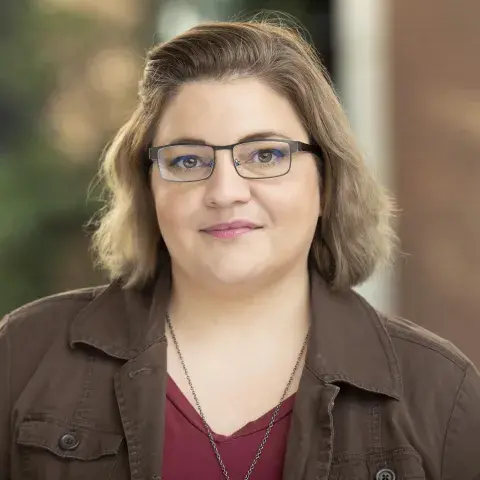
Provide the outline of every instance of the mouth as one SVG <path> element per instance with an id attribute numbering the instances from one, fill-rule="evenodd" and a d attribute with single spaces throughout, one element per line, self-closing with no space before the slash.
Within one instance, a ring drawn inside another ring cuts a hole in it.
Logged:
<path id="1" fill-rule="evenodd" d="M 242 221 L 235 221 L 233 222 L 225 223 L 213 225 L 201 230 L 202 233 L 206 234 L 215 238 L 224 239 L 229 239 L 237 237 L 263 228 L 259 226 L 250 222 Z"/>

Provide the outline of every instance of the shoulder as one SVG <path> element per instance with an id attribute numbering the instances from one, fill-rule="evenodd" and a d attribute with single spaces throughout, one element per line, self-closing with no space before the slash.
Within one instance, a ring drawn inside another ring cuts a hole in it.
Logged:
<path id="1" fill-rule="evenodd" d="M 71 321 L 99 295 L 106 288 L 102 286 L 65 292 L 40 299 L 25 305 L 7 314 L 0 322 L 0 384 L 8 386 L 4 389 L 0 389 L 0 403 L 4 402 L 6 404 L 17 398 L 56 339 L 63 336 L 67 342 L 68 329 Z M 7 403 L 6 395 L 10 399 Z"/>
<path id="2" fill-rule="evenodd" d="M 470 359 L 450 341 L 423 327 L 409 320 L 396 316 L 388 316 L 377 312 L 389 336 L 399 369 L 402 380 L 404 395 L 428 400 L 429 395 L 437 395 L 441 392 L 444 402 L 453 402 L 459 389 L 463 383 L 467 372 L 471 372 L 475 376 L 478 372 Z"/>
<path id="3" fill-rule="evenodd" d="M 388 315 L 374 308 L 366 299 L 356 292 L 352 292 L 354 301 L 362 307 L 368 314 L 374 325 L 386 334 L 387 341 L 382 347 L 393 354 L 395 363 L 397 363 L 404 387 L 408 388 L 408 384 L 423 383 L 427 384 L 432 381 L 438 380 L 437 376 L 441 376 L 443 381 L 457 384 L 462 381 L 465 373 L 471 368 L 475 369 L 470 359 L 455 345 L 450 341 L 414 322 L 396 315 Z"/>
<path id="4" fill-rule="evenodd" d="M 480 465 L 478 461 L 478 439 L 480 435 L 480 373 L 468 357 L 451 342 L 412 322 L 402 318 L 380 315 L 389 335 L 399 366 L 403 387 L 403 403 L 408 406 L 408 412 L 417 412 L 419 416 L 414 418 L 419 425 L 428 426 L 427 435 L 438 437 L 441 454 L 439 469 L 442 473 L 442 479 L 449 480 L 457 479 L 461 473 L 463 478 L 480 478 Z M 424 438 L 423 449 L 430 439 Z M 419 437 L 425 434 L 421 431 Z"/>
<path id="5" fill-rule="evenodd" d="M 0 322 L 0 355 L 3 365 L 8 365 L 14 376 L 28 376 L 39 363 L 55 338 L 62 335 L 66 337 L 71 321 L 99 295 L 106 288 L 102 286 L 69 291 L 39 299 L 20 307 L 6 315 Z"/>
<path id="6" fill-rule="evenodd" d="M 25 339 L 39 339 L 33 336 L 33 331 L 48 331 L 52 328 L 61 328 L 61 324 L 66 324 L 106 289 L 106 286 L 100 286 L 68 291 L 45 297 L 24 305 L 14 310 L 6 315 L 0 324 L 0 330 L 3 335 L 16 336 L 24 334 L 26 335 Z"/>
<path id="7" fill-rule="evenodd" d="M 421 410 L 423 424 L 428 424 L 431 435 L 435 424 L 439 427 L 437 432 L 442 444 L 441 468 L 442 478 L 450 480 L 459 478 L 459 473 L 463 474 L 462 478 L 480 478 L 480 471 L 477 442 L 480 435 L 480 373 L 467 356 L 449 341 L 407 320 L 400 318 L 390 318 L 382 316 L 383 320 L 391 339 L 399 364 L 403 381 L 404 399 L 413 404 L 412 408 Z"/>
<path id="8" fill-rule="evenodd" d="M 426 362 L 426 366 L 430 369 L 434 367 L 441 369 L 449 368 L 460 376 L 465 372 L 472 363 L 464 353 L 451 342 L 415 323 L 401 317 L 379 314 L 380 317 L 384 324 L 391 339 L 396 354 L 399 361 L 409 360 L 412 366 L 418 367 L 418 361 Z"/>
<path id="9" fill-rule="evenodd" d="M 391 359 L 390 364 L 390 374 L 399 376 L 404 400 L 422 405 L 428 405 L 429 399 L 436 404 L 441 401 L 444 412 L 452 410 L 455 399 L 464 383 L 466 377 L 477 378 L 480 385 L 480 375 L 470 359 L 455 345 L 450 341 L 431 331 L 411 321 L 398 316 L 384 314 L 377 310 L 362 297 L 356 293 L 355 298 L 368 311 L 373 322 L 385 335 L 383 343 L 383 348 Z"/>

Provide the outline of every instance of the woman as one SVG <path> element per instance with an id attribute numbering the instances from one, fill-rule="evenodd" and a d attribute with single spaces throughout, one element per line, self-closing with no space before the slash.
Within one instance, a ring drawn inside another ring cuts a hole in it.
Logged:
<path id="1" fill-rule="evenodd" d="M 108 147 L 102 173 L 111 194 L 93 242 L 100 262 L 113 277 L 110 287 L 80 290 L 37 301 L 10 314 L 3 322 L 0 341 L 1 409 L 0 464 L 3 478 L 20 479 L 268 479 L 378 479 L 474 480 L 480 478 L 480 382 L 477 370 L 453 345 L 406 321 L 382 316 L 350 289 L 370 277 L 376 265 L 388 259 L 393 237 L 389 225 L 390 206 L 387 197 L 370 177 L 354 143 L 342 109 L 313 50 L 291 29 L 265 22 L 205 24 L 149 51 L 135 113 Z"/>

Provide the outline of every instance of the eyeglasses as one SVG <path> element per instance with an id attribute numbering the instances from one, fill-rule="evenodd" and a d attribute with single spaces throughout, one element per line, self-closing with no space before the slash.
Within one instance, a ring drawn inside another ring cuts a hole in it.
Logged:
<path id="1" fill-rule="evenodd" d="M 157 163 L 161 177 L 165 180 L 175 182 L 193 182 L 207 179 L 212 175 L 215 165 L 215 152 L 219 150 L 231 150 L 234 166 L 238 175 L 246 179 L 264 179 L 283 176 L 290 172 L 292 154 L 300 151 L 314 153 L 322 162 L 323 158 L 321 149 L 316 146 L 293 140 L 263 139 L 249 141 L 230 145 L 216 146 L 201 144 L 175 144 L 164 146 L 151 147 L 148 151 L 148 157 L 151 163 Z"/>

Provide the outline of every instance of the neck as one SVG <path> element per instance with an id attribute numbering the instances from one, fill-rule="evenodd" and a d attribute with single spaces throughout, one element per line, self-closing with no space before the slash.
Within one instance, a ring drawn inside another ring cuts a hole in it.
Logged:
<path id="1" fill-rule="evenodd" d="M 271 335 L 273 330 L 279 335 L 295 332 L 295 336 L 306 334 L 310 319 L 310 290 L 308 269 L 305 264 L 298 268 L 266 281 L 260 287 L 257 283 L 254 289 L 242 289 L 233 284 L 223 296 L 220 289 L 208 289 L 205 282 L 193 281 L 172 268 L 173 286 L 169 311 L 175 330 L 198 340 L 216 337 L 238 339 L 244 336 L 251 338 L 253 333 L 257 336 Z"/>

